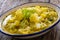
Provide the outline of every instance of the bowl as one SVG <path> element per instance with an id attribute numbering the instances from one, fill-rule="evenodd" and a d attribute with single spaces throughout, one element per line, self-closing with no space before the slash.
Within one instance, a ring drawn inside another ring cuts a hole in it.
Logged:
<path id="1" fill-rule="evenodd" d="M 11 9 L 10 9 L 4 13 L 1 14 L 0 19 L 0 32 L 6 35 L 19 38 L 23 39 L 24 37 L 24 39 L 27 38 L 31 38 L 35 37 L 40 36 L 48 32 L 49 31 L 59 23 L 60 19 L 59 20 L 60 16 L 59 17 L 60 13 L 60 10 L 58 6 L 54 4 L 50 3 L 38 3 L 40 2 L 36 3 L 38 2 L 35 2 L 31 3 L 25 3 L 17 6 Z M 18 9 L 23 7 L 36 6 L 36 5 L 45 6 L 47 6 L 51 8 L 55 9 L 58 14 L 58 19 L 57 17 L 56 23 L 55 21 L 52 25 L 45 29 L 39 32 L 34 33 L 30 34 L 17 34 L 19 35 L 15 34 L 10 34 L 6 32 L 2 29 L 2 22 L 6 16 L 10 14 L 12 12 Z"/>

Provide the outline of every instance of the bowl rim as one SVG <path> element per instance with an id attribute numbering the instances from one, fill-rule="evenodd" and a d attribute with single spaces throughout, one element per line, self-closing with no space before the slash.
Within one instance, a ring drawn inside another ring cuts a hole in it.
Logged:
<path id="1" fill-rule="evenodd" d="M 17 34 L 12 35 L 4 32 L 1 30 L 0 31 L 2 33 L 9 36 L 20 37 L 32 36 L 38 34 L 40 34 L 46 32 L 46 31 L 51 29 L 60 22 L 60 19 L 58 19 L 58 21 L 51 26 L 49 27 L 44 30 L 37 32 L 30 34 L 24 34 L 18 35 L 20 34 L 16 35 Z M 32 3 L 48 3 L 46 2 L 26 2 L 28 3 L 24 3 L 15 7 L 10 9 L 7 11 L 5 13 L 12 9 L 16 8 L 16 7 L 21 6 L 25 4 Z M 60 10 L 60 7 L 54 4 L 50 3 L 47 4 L 51 4 L 59 8 Z M 0 16 L 0 17 L 5 14 L 3 12 Z"/>

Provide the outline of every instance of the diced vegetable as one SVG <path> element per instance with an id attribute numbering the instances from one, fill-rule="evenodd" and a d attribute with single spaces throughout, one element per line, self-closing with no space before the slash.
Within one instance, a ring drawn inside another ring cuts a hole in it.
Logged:
<path id="1" fill-rule="evenodd" d="M 39 22 L 38 14 L 36 13 L 32 14 L 30 17 L 30 21 L 32 22 L 36 22 L 34 23 Z"/>

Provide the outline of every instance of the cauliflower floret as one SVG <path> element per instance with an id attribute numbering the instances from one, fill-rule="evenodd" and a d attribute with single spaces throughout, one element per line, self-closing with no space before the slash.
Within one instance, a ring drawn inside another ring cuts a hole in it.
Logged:
<path id="1" fill-rule="evenodd" d="M 20 29 L 17 31 L 21 34 L 28 34 L 29 32 L 29 30 L 24 29 Z"/>
<path id="2" fill-rule="evenodd" d="M 16 17 L 14 16 L 15 17 L 11 17 L 8 21 L 8 23 L 13 23 L 15 21 Z"/>
<path id="3" fill-rule="evenodd" d="M 40 16 L 43 18 L 46 18 L 47 14 L 42 13 Z"/>
<path id="4" fill-rule="evenodd" d="M 20 23 L 20 22 L 16 20 L 14 23 L 17 27 Z"/>
<path id="5" fill-rule="evenodd" d="M 37 23 L 35 24 L 37 29 L 41 28 L 41 24 L 39 23 Z"/>
<path id="6" fill-rule="evenodd" d="M 56 12 L 52 11 L 51 11 L 49 15 L 56 16 L 58 14 Z"/>
<path id="7" fill-rule="evenodd" d="M 40 15 L 42 11 L 40 7 L 41 6 L 35 6 L 35 9 L 38 14 L 39 15 Z"/>
<path id="8" fill-rule="evenodd" d="M 36 6 L 34 7 L 40 9 L 40 6 Z"/>
<path id="9" fill-rule="evenodd" d="M 45 23 L 41 23 L 41 29 L 46 28 L 47 25 Z"/>
<path id="10" fill-rule="evenodd" d="M 43 7 L 41 8 L 42 12 L 44 12 L 48 11 L 48 7 Z"/>
<path id="11" fill-rule="evenodd" d="M 35 13 L 30 16 L 30 21 L 33 22 L 39 22 L 39 18 L 37 13 Z"/>
<path id="12" fill-rule="evenodd" d="M 33 7 L 31 8 L 29 7 L 25 9 L 29 10 L 33 10 L 35 8 Z"/>
<path id="13" fill-rule="evenodd" d="M 28 34 L 30 31 L 30 27 L 28 26 L 24 29 L 19 29 L 18 32 L 22 34 Z"/>
<path id="14" fill-rule="evenodd" d="M 16 14 L 15 13 L 17 20 L 22 20 L 23 16 L 23 14 L 20 8 L 19 10 L 18 10 L 15 12 Z"/>
<path id="15" fill-rule="evenodd" d="M 36 23 L 35 25 L 36 29 L 40 29 L 45 27 L 48 26 L 44 23 Z"/>
<path id="16" fill-rule="evenodd" d="M 29 30 L 30 30 L 30 27 L 28 26 L 24 29 Z"/>

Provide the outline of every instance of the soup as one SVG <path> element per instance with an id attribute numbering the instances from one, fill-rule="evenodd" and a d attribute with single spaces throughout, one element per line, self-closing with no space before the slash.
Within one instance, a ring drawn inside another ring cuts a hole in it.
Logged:
<path id="1" fill-rule="evenodd" d="M 11 12 L 11 14 L 6 17 L 3 22 L 4 25 L 2 26 L 4 26 L 3 29 L 3 30 L 8 32 L 12 34 L 31 34 L 32 33 L 41 31 L 47 28 L 51 25 L 57 20 L 58 16 L 56 11 L 52 8 L 45 6 L 32 6 L 30 7 L 26 7 L 15 10 L 17 11 Z"/>

